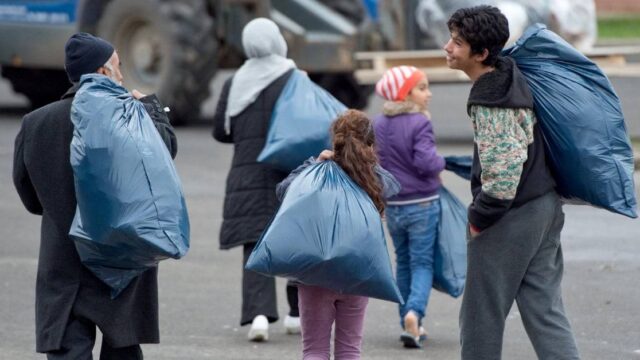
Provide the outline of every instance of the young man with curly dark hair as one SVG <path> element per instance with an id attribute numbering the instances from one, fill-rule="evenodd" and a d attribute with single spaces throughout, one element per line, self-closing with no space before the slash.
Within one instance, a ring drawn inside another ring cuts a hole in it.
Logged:
<path id="1" fill-rule="evenodd" d="M 561 283 L 563 264 L 560 236 L 564 221 L 564 215 L 551 173 L 546 163 L 542 137 L 533 108 L 533 99 L 525 79 L 518 69 L 513 60 L 499 55 L 509 36 L 508 21 L 497 8 L 488 5 L 457 10 L 447 22 L 452 37 L 445 46 L 448 67 L 466 72 L 473 83 L 467 103 L 467 111 L 473 123 L 474 135 L 474 154 L 471 185 L 473 200 L 468 210 L 469 225 L 468 262 L 466 285 L 460 312 L 462 359 L 500 359 L 506 318 L 515 299 L 524 325 L 539 359 L 579 359 L 576 343 L 564 309 L 561 294 Z"/>

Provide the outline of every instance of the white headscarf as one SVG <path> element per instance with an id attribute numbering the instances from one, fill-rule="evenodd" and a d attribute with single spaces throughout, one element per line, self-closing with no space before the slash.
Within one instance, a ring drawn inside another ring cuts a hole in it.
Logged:
<path id="1" fill-rule="evenodd" d="M 296 67 L 295 63 L 291 60 L 286 58 L 287 50 L 287 45 L 277 25 L 271 20 L 264 18 L 258 18 L 251 21 L 243 28 L 242 41 L 245 53 L 248 58 L 235 74 L 231 83 L 225 117 L 225 133 L 230 134 L 230 118 L 239 114 L 248 106 L 254 102 L 262 91 L 274 81 L 289 70 Z"/>

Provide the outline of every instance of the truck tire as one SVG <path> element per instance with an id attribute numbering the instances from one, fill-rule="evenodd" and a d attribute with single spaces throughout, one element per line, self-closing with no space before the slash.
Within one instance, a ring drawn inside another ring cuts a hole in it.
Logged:
<path id="1" fill-rule="evenodd" d="M 331 94 L 349 108 L 360 109 L 364 109 L 368 104 L 369 96 L 374 92 L 374 86 L 362 85 L 358 84 L 353 74 L 351 73 L 311 73 L 309 75 L 312 80 Z"/>
<path id="2" fill-rule="evenodd" d="M 26 96 L 30 102 L 32 108 L 38 108 L 55 101 L 60 100 L 62 96 L 71 86 L 65 71 L 45 69 L 29 69 L 7 66 L 3 66 L 1 70 L 3 76 L 11 82 L 13 90 Z"/>
<path id="3" fill-rule="evenodd" d="M 136 89 L 146 94 L 156 93 L 160 100 L 171 109 L 169 117 L 174 125 L 193 122 L 200 118 L 201 103 L 209 96 L 209 83 L 217 68 L 215 58 L 217 47 L 213 23 L 215 19 L 208 13 L 204 0 L 183 0 L 179 1 L 161 0 L 113 0 L 107 5 L 98 25 L 98 34 L 113 43 L 119 54 L 125 86 L 129 89 Z"/>

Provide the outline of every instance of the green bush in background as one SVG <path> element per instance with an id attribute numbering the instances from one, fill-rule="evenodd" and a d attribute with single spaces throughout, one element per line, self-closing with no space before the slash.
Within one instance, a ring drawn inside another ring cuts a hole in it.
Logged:
<path id="1" fill-rule="evenodd" d="M 627 16 L 623 15 L 602 17 L 598 18 L 598 37 L 602 39 L 606 38 L 609 39 L 613 38 L 622 39 L 640 38 L 640 14 L 635 14 L 637 15 Z"/>

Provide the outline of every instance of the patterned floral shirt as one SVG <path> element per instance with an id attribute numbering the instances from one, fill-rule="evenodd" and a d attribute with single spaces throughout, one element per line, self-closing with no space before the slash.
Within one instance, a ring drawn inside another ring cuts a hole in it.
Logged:
<path id="1" fill-rule="evenodd" d="M 528 147 L 534 140 L 533 133 L 534 125 L 537 121 L 533 110 L 522 108 L 502 108 L 473 105 L 470 110 L 474 131 L 474 140 L 477 145 L 479 158 L 482 170 L 481 177 L 482 191 L 494 198 L 504 200 L 510 200 L 515 198 L 520 179 L 522 173 L 523 165 L 527 159 Z"/>

